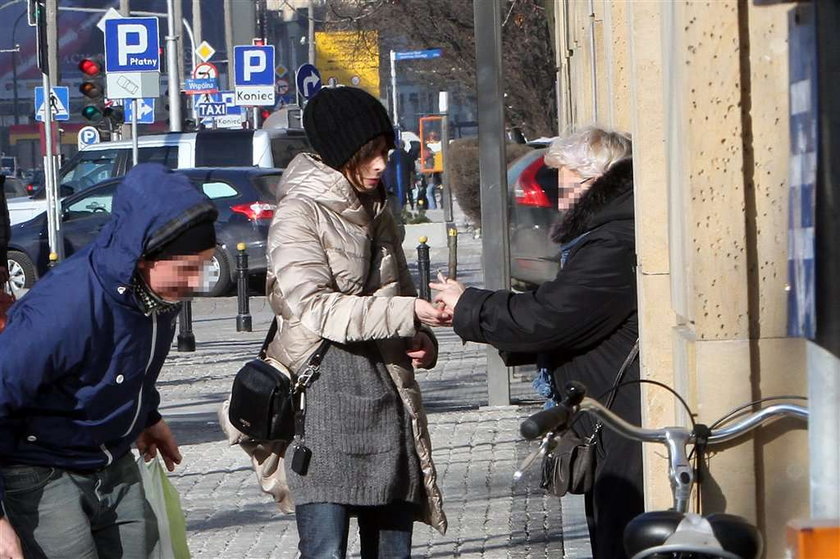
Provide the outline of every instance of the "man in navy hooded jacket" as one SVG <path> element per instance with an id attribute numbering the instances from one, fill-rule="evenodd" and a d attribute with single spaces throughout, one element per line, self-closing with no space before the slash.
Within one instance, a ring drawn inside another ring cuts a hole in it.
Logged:
<path id="1" fill-rule="evenodd" d="M 134 167 L 116 190 L 111 218 L 94 242 L 47 274 L 11 311 L 8 326 L 0 336 L 0 528 L 0 558 L 35 557 L 146 557 L 157 538 L 156 524 L 145 500 L 137 466 L 129 450 L 133 442 L 148 460 L 159 450 L 170 472 L 181 458 L 172 433 L 158 412 L 159 395 L 154 385 L 171 345 L 180 301 L 199 286 L 201 271 L 211 257 L 216 243 L 213 224 L 217 214 L 212 203 L 183 176 L 154 163 Z"/>

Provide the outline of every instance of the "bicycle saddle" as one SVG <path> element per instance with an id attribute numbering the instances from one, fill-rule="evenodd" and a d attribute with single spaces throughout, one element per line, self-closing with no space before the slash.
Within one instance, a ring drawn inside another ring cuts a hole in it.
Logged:
<path id="1" fill-rule="evenodd" d="M 761 556 L 763 540 L 758 530 L 742 517 L 723 513 L 716 513 L 704 516 L 673 511 L 651 511 L 638 516 L 629 523 L 624 532 L 624 544 L 627 554 L 633 559 L 640 559 L 660 553 L 677 552 L 691 552 L 729 559 L 754 559 Z"/>

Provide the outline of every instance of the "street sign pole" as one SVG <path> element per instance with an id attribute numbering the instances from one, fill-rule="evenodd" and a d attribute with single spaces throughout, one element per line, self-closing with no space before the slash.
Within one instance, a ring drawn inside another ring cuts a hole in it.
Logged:
<path id="1" fill-rule="evenodd" d="M 510 288 L 510 257 L 508 236 L 507 196 L 504 133 L 501 38 L 502 22 L 501 16 L 502 8 L 499 0 L 487 1 L 473 0 L 473 6 L 476 36 L 476 59 L 478 71 L 476 80 L 478 116 L 481 214 L 484 282 L 486 288 L 496 290 Z M 488 404 L 493 406 L 510 405 L 510 372 L 495 349 L 487 348 L 487 370 Z"/>
<path id="2" fill-rule="evenodd" d="M 63 240 L 60 224 L 56 161 L 54 157 L 53 144 L 53 115 L 51 99 L 52 92 L 49 71 L 50 67 L 49 60 L 46 6 L 39 1 L 35 7 L 36 33 L 36 42 L 38 46 L 38 65 L 42 72 L 42 81 L 44 96 L 45 155 L 44 160 L 45 186 L 47 202 L 47 217 L 48 239 L 50 251 L 57 254 L 60 261 L 64 257 Z"/>
<path id="3" fill-rule="evenodd" d="M 442 49 L 441 48 L 413 51 L 405 51 L 397 52 L 393 50 L 390 51 L 390 56 L 391 88 L 393 96 L 393 124 L 399 127 L 398 112 L 396 76 L 396 61 L 401 60 L 412 60 L 421 59 L 426 60 L 442 57 Z"/>
<path id="4" fill-rule="evenodd" d="M 448 124 L 449 116 L 448 112 L 449 100 L 449 96 L 448 92 L 439 92 L 439 110 L 443 117 L 441 139 L 441 146 L 443 157 L 443 163 L 442 186 L 443 184 L 442 198 L 444 213 L 444 219 L 448 227 L 454 221 L 453 212 L 453 201 L 450 183 L 449 166 L 449 152 L 448 148 L 449 144 L 449 129 Z"/>
<path id="5" fill-rule="evenodd" d="M 138 133 L 137 125 L 139 116 L 139 107 L 138 100 L 135 98 L 131 99 L 132 119 L 131 117 L 132 140 L 132 160 L 134 167 L 139 163 Z"/>
<path id="6" fill-rule="evenodd" d="M 48 240 L 50 251 L 57 254 L 60 262 L 64 257 L 63 238 L 61 231 L 58 207 L 58 194 L 53 146 L 53 117 L 51 104 L 48 99 L 51 86 L 49 75 L 45 73 L 41 76 L 45 93 L 44 112 L 45 140 L 45 153 L 44 162 L 48 226 Z"/>
<path id="7" fill-rule="evenodd" d="M 396 58 L 396 54 L 394 50 L 390 50 L 390 74 L 391 82 L 392 100 L 393 98 L 392 106 L 393 110 L 392 117 L 394 125 L 398 125 L 397 94 L 396 81 L 396 68 L 395 64 Z"/>
<path id="8" fill-rule="evenodd" d="M 174 0 L 167 0 L 167 21 L 168 19 L 166 42 L 167 70 L 168 76 L 170 131 L 179 132 L 182 130 L 182 123 L 180 105 L 180 84 L 178 70 L 177 45 L 174 16 Z"/>

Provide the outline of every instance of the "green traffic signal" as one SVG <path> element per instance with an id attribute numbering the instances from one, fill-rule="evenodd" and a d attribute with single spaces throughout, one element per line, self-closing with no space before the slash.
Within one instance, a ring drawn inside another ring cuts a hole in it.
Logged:
<path id="1" fill-rule="evenodd" d="M 99 122 L 103 117 L 102 111 L 95 106 L 91 105 L 82 108 L 81 115 L 87 120 L 94 122 Z"/>

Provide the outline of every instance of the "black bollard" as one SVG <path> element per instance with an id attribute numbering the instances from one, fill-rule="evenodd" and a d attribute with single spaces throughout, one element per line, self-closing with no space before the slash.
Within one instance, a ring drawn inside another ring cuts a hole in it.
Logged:
<path id="1" fill-rule="evenodd" d="M 248 257 L 245 243 L 238 243 L 237 248 L 237 288 L 238 310 L 236 321 L 236 328 L 237 332 L 252 332 L 252 318 L 249 311 L 248 278 Z"/>
<path id="2" fill-rule="evenodd" d="M 454 226 L 448 229 L 448 246 L 449 250 L 448 273 L 447 277 L 454 280 L 457 279 L 457 255 L 458 233 L 457 229 Z"/>
<path id="3" fill-rule="evenodd" d="M 420 243 L 417 247 L 418 257 L 419 284 L 419 296 L 427 301 L 431 301 L 431 291 L 429 285 L 431 279 L 430 274 L 430 263 L 429 248 L 427 244 L 428 240 L 426 236 L 422 236 L 418 239 Z"/>
<path id="4" fill-rule="evenodd" d="M 184 301 L 179 316 L 179 332 L 177 338 L 177 349 L 181 352 L 194 352 L 196 347 L 194 334 L 192 330 L 192 310 L 190 301 Z"/>

